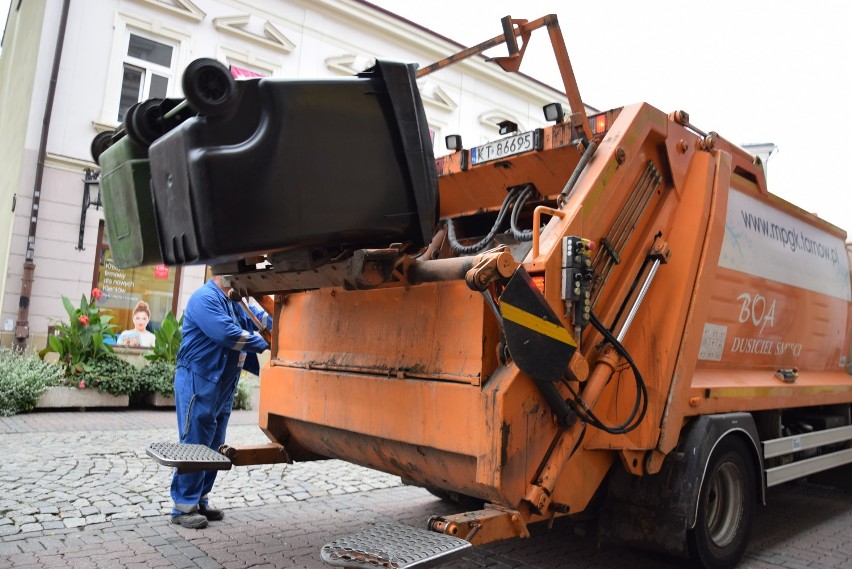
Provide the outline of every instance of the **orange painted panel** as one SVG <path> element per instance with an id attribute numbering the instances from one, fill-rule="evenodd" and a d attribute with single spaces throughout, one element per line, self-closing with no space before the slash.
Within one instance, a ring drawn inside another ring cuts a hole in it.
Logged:
<path id="1" fill-rule="evenodd" d="M 429 377 L 478 384 L 485 368 L 485 376 L 493 372 L 496 349 L 496 324 L 481 295 L 470 290 L 463 281 L 436 283 L 407 288 L 398 287 L 366 291 L 346 291 L 339 289 L 326 289 L 290 296 L 279 314 L 278 349 L 274 359 L 285 365 L 323 369 L 331 369 L 396 376 Z"/>
<path id="2" fill-rule="evenodd" d="M 750 369 L 760 368 L 764 369 L 793 368 L 813 370 L 842 370 L 845 363 L 845 344 L 848 301 L 720 267 L 714 283 L 707 321 L 704 327 L 698 365 L 703 368 Z"/>
<path id="3" fill-rule="evenodd" d="M 511 365 L 502 368 L 483 386 L 449 382 L 295 368 L 273 363 L 263 369 L 261 378 L 260 425 L 272 439 L 288 446 L 306 448 L 320 455 L 338 458 L 468 494 L 504 503 L 518 504 L 557 431 L 547 404 L 530 379 Z M 577 487 L 579 503 L 589 499 L 598 480 L 589 479 Z"/>
<path id="4" fill-rule="evenodd" d="M 391 378 L 368 375 L 301 369 L 278 366 L 273 364 L 262 373 L 260 416 L 272 413 L 310 424 L 323 425 L 336 429 L 473 456 L 479 456 L 485 443 L 481 433 L 484 422 L 482 396 L 478 387 L 458 383 Z"/>
<path id="5" fill-rule="evenodd" d="M 779 200 L 732 188 L 729 192 L 725 234 L 721 249 L 706 322 L 703 327 L 698 365 L 706 368 L 753 369 L 797 368 L 801 370 L 842 370 L 846 363 L 847 311 L 852 295 L 848 262 L 843 233 L 815 225 L 789 205 Z"/>
<path id="6" fill-rule="evenodd" d="M 689 415 L 741 411 L 750 411 L 845 403 L 852 402 L 852 377 L 843 370 L 827 371 L 800 371 L 794 383 L 785 383 L 771 370 L 725 369 L 698 369 L 694 375 L 692 395 L 700 401 L 698 406 L 690 408 Z"/>

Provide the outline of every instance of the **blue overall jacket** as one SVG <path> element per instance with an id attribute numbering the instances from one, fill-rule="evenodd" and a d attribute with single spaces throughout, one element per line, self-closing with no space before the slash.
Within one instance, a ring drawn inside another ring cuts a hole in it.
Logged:
<path id="1" fill-rule="evenodd" d="M 184 367 L 214 383 L 218 382 L 232 351 L 248 352 L 243 367 L 248 372 L 259 374 L 259 364 L 256 354 L 268 349 L 268 343 L 256 332 L 257 328 L 241 307 L 229 299 L 221 289 L 211 279 L 194 293 L 187 305 L 183 318 L 183 338 L 177 357 L 177 367 Z M 263 310 L 252 307 L 252 310 L 265 325 L 269 326 L 271 319 Z"/>

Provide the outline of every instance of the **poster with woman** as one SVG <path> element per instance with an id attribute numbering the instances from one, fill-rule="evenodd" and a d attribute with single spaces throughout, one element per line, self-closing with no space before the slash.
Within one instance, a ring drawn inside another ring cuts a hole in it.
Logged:
<path id="1" fill-rule="evenodd" d="M 150 348 L 154 346 L 156 340 L 154 334 L 146 329 L 150 319 L 150 310 L 148 304 L 144 301 L 140 300 L 133 309 L 132 316 L 134 327 L 133 329 L 123 331 L 120 335 L 117 341 L 118 345 L 127 347 Z"/>

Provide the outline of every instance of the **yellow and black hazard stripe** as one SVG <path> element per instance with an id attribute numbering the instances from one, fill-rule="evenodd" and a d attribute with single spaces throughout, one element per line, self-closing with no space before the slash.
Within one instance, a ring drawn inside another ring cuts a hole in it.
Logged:
<path id="1" fill-rule="evenodd" d="M 500 309 L 503 319 L 524 327 L 532 331 L 549 337 L 553 339 L 564 343 L 576 348 L 576 342 L 568 330 L 560 324 L 551 322 L 510 304 L 503 300 L 500 304 Z"/>
<path id="2" fill-rule="evenodd" d="M 502 318 L 508 349 L 514 361 L 523 372 L 536 380 L 558 381 L 565 372 L 571 359 L 577 348 L 576 341 L 535 286 L 524 268 L 520 267 L 511 278 L 499 300 L 499 307 Z"/>

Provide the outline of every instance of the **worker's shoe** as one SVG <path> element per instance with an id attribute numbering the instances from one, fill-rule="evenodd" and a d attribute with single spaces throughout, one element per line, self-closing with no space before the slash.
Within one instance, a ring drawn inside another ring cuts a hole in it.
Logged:
<path id="1" fill-rule="evenodd" d="M 171 518 L 171 523 L 179 525 L 186 528 L 195 529 L 200 529 L 208 527 L 208 518 L 198 512 L 191 512 L 178 515 L 173 515 Z"/>
<path id="2" fill-rule="evenodd" d="M 209 505 L 200 505 L 199 508 L 198 513 L 205 517 L 208 521 L 218 521 L 224 519 L 224 513 L 222 510 L 210 507 Z"/>

